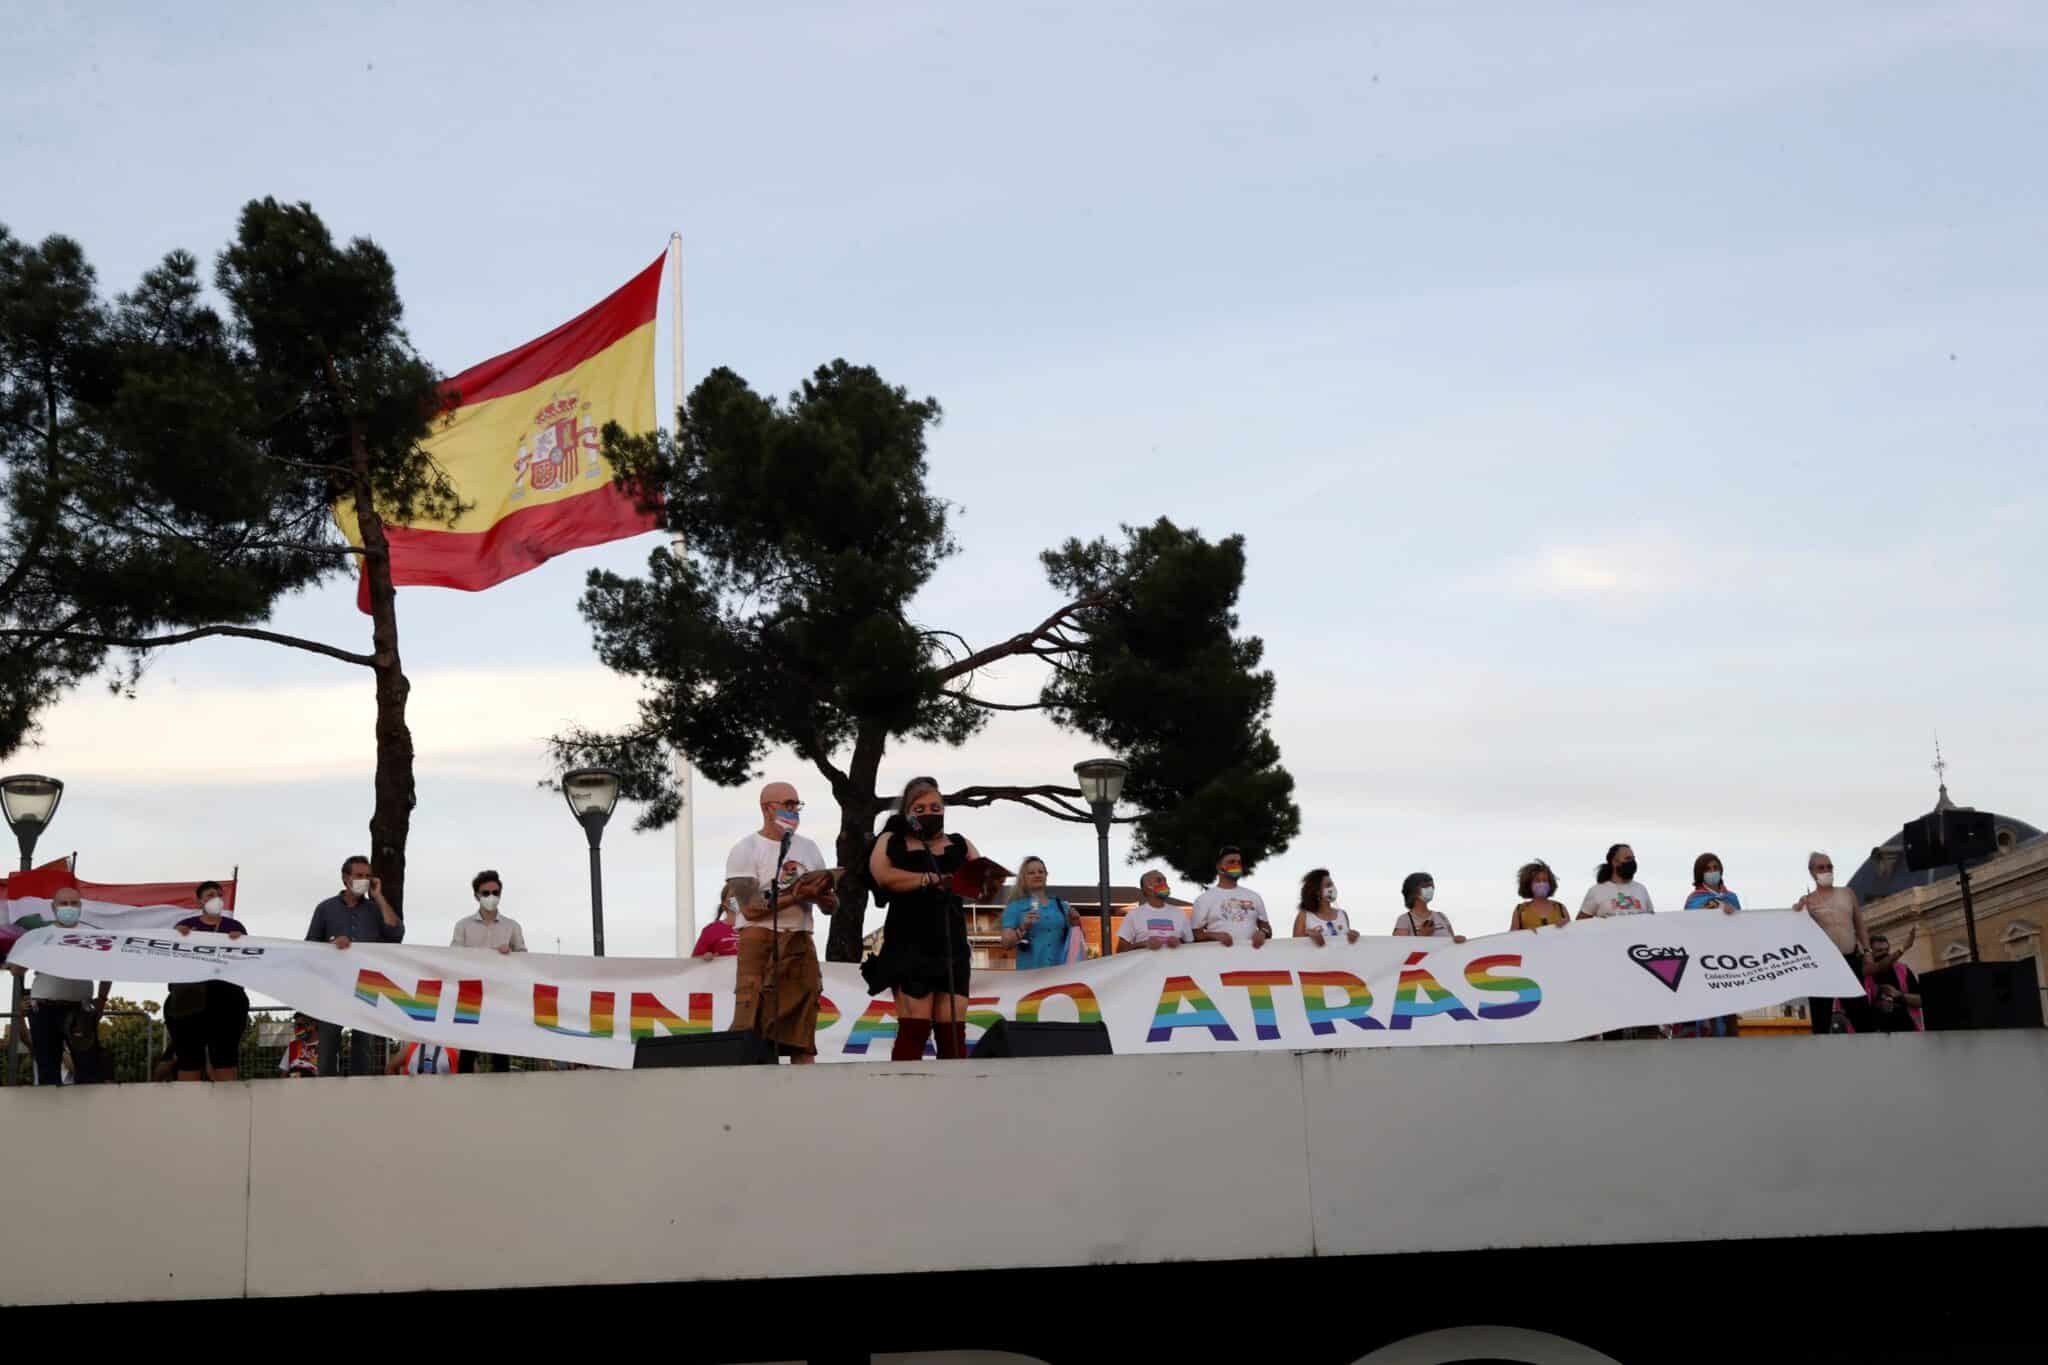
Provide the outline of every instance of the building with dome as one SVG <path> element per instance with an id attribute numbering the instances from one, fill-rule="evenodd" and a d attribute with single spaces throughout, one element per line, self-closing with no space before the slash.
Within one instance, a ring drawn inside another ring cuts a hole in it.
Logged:
<path id="1" fill-rule="evenodd" d="M 1896 946 L 1910 933 L 1916 935 L 1905 960 L 1914 971 L 1922 973 L 1969 960 L 1969 940 L 1957 877 L 1952 869 L 1914 871 L 1906 865 L 1902 832 L 1897 831 L 1871 851 L 1848 883 L 1861 902 L 1868 931 L 1887 935 Z M 2015 817 L 1993 812 L 1995 852 L 1969 865 L 1980 955 L 1986 961 L 2035 960 L 2037 979 L 2041 977 L 2041 925 L 2048 920 L 2048 839 L 2039 828 Z M 1943 782 L 1933 810 L 1970 810 L 1952 801 Z"/>

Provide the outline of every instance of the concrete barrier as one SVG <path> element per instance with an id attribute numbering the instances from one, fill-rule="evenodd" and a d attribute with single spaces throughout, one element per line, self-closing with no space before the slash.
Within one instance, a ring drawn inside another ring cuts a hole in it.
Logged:
<path id="1" fill-rule="evenodd" d="M 1757 1238 L 1898 1231 L 2048 1226 L 2037 1152 L 2048 1127 L 2048 1032 L 1725 1040 L 706 1070 L 8 1090 L 0 1100 L 13 1173 L 0 1191 L 0 1302 L 24 1304 L 560 1286 Z"/>

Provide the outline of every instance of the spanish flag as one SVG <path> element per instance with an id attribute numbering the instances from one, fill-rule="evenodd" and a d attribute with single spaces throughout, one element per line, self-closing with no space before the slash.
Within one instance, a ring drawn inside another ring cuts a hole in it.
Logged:
<path id="1" fill-rule="evenodd" d="M 463 502 L 471 505 L 454 524 L 386 525 L 394 584 L 481 590 L 536 567 L 557 554 L 653 530 L 657 523 L 615 481 L 598 448 L 604 423 L 615 420 L 630 432 L 646 432 L 655 426 L 654 331 L 664 255 L 592 309 L 525 345 L 479 364 L 443 383 L 444 406 L 423 446 L 443 467 Z M 362 545 L 352 500 L 335 505 L 336 521 L 349 544 Z M 366 576 L 359 584 L 359 607 L 369 610 Z"/>

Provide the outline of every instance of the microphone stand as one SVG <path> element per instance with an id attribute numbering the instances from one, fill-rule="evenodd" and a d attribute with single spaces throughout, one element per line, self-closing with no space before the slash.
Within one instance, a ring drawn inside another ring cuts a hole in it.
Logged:
<path id="1" fill-rule="evenodd" d="M 775 1003 L 779 1009 L 779 951 L 780 877 L 793 837 L 793 831 L 785 827 L 782 831 L 778 852 L 773 871 L 768 882 L 769 928 L 771 936 L 768 970 L 756 1002 L 755 1031 L 772 1051 L 777 1046 L 762 1023 L 762 1012 L 771 988 L 775 990 Z M 781 1059 L 777 1052 L 774 1059 L 778 1065 Z"/>
<path id="2" fill-rule="evenodd" d="M 950 879 L 946 876 L 929 844 L 920 843 L 934 872 L 942 880 L 934 889 L 940 896 L 935 903 L 943 926 L 949 1012 L 958 1013 L 956 1005 L 961 993 L 956 989 L 954 956 L 952 952 L 953 931 L 955 916 L 949 914 L 945 902 L 952 895 Z M 965 1019 L 961 1017 L 952 1021 L 961 1027 L 962 1060 L 965 1060 Z M 937 1013 L 934 1009 L 934 1022 L 936 1027 Z M 964 946 L 964 926 L 961 931 Z"/>

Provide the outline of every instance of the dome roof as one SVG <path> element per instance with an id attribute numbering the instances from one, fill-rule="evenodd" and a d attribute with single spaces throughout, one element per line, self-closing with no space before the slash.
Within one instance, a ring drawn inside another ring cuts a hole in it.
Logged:
<path id="1" fill-rule="evenodd" d="M 1861 902 L 1868 903 L 1915 887 L 1928 886 L 1953 876 L 1953 868 L 1940 868 L 1914 872 L 1907 866 L 1903 849 L 1903 831 L 1895 831 L 1885 842 L 1872 850 L 1848 883 Z M 1995 858 L 2041 837 L 2044 831 L 2014 817 L 1992 812 L 1996 850 L 1991 856 Z M 1943 783 L 1933 810 L 1970 810 L 1975 808 L 1957 806 L 1950 798 Z M 1969 865 L 1978 866 L 1989 859 L 1981 859 Z"/>

